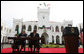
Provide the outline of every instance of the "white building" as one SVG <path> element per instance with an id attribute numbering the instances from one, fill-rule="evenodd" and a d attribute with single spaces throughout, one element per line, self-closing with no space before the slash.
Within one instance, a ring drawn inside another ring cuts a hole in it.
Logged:
<path id="1" fill-rule="evenodd" d="M 7 37 L 10 36 L 11 30 L 11 28 L 8 28 L 5 22 L 1 20 L 1 44 L 3 42 L 7 42 L 7 40 L 8 42 Z"/>
<path id="2" fill-rule="evenodd" d="M 82 29 L 83 31 L 83 23 L 79 23 L 77 26 L 79 30 L 80 33 Z M 80 35 L 79 36 L 80 38 Z"/>
<path id="3" fill-rule="evenodd" d="M 83 28 L 83 23 L 80 23 L 76 26 L 79 28 L 79 32 L 81 28 L 82 30 Z"/>
<path id="4" fill-rule="evenodd" d="M 55 22 L 51 22 L 49 21 L 50 11 L 50 7 L 41 8 L 39 7 L 37 8 L 38 12 L 37 13 L 38 17 L 38 21 L 29 21 L 23 22 L 23 19 L 13 19 L 13 27 L 12 31 L 11 36 L 15 36 L 15 35 L 17 31 L 15 31 L 17 24 L 19 27 L 19 32 L 21 32 L 22 27 L 22 23 L 24 25 L 26 33 L 29 35 L 32 31 L 33 32 L 34 29 L 37 29 L 37 34 L 38 32 L 40 37 L 45 37 L 45 43 L 48 44 L 51 42 L 55 43 L 62 44 L 63 39 L 62 38 L 62 32 L 63 28 L 65 28 L 67 26 L 73 26 L 73 22 L 71 21 Z"/>

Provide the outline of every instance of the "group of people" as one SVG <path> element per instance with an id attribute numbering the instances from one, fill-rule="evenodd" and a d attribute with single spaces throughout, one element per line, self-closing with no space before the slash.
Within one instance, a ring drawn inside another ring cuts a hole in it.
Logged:
<path id="1" fill-rule="evenodd" d="M 19 37 L 27 37 L 27 36 L 32 38 L 35 37 L 39 37 L 39 33 L 38 35 L 37 30 L 33 30 L 32 34 L 31 32 L 30 35 L 27 35 L 24 29 L 23 29 L 21 33 L 20 32 Z M 30 49 L 31 47 L 31 53 L 32 51 L 32 47 L 33 49 L 32 45 L 34 45 L 34 51 L 35 53 L 35 49 L 36 47 L 39 51 L 40 48 L 39 47 L 39 40 L 31 40 L 33 41 L 29 40 L 28 42 Z M 18 50 L 20 53 L 24 47 L 24 52 L 25 50 L 26 40 L 18 40 L 16 44 L 18 45 L 17 51 Z"/>

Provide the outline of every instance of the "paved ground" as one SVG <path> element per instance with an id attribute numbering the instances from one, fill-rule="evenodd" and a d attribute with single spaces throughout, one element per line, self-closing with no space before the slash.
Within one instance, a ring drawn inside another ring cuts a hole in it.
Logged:
<path id="1" fill-rule="evenodd" d="M 11 46 L 11 44 L 4 44 L 2 48 L 2 44 L 1 46 L 1 50 L 3 48 L 10 48 Z M 81 44 L 79 48 L 83 48 L 83 44 L 82 46 Z M 28 47 L 27 44 L 26 47 Z M 63 44 L 63 46 L 64 46 L 64 45 Z"/>

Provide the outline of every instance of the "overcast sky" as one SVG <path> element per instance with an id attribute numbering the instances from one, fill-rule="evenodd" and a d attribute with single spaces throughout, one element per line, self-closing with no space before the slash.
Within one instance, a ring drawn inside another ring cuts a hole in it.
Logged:
<path id="1" fill-rule="evenodd" d="M 44 2 L 47 4 L 45 5 L 49 4 L 50 10 L 50 16 L 49 20 L 51 21 L 58 22 L 62 22 L 64 20 L 72 20 L 73 22 L 73 26 L 75 26 L 79 24 L 79 23 L 83 23 L 83 1 L 1 1 L 1 21 L 5 22 L 8 27 L 12 27 L 13 23 L 11 22 L 13 22 L 13 18 L 18 19 L 19 19 L 23 18 L 23 21 L 38 21 L 37 14 L 37 8 L 39 5 L 40 4 L 44 5 Z"/>

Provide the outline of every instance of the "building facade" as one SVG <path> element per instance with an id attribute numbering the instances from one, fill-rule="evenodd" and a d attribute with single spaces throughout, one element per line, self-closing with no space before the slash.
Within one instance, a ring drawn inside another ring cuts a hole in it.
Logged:
<path id="1" fill-rule="evenodd" d="M 55 22 L 51 22 L 49 21 L 50 11 L 50 7 L 43 8 L 37 7 L 37 11 L 38 21 L 29 21 L 23 22 L 23 19 L 13 19 L 13 28 L 11 34 L 11 36 L 16 36 L 14 35 L 18 32 L 15 30 L 18 25 L 19 29 L 19 32 L 21 32 L 22 27 L 24 28 L 28 36 L 31 32 L 33 32 L 34 29 L 37 29 L 37 34 L 38 32 L 40 37 L 44 37 L 45 38 L 44 42 L 45 44 L 49 44 L 50 42 L 58 44 L 63 44 L 63 40 L 64 41 L 62 36 L 62 32 L 65 27 L 68 26 L 73 26 L 73 22 L 71 21 Z M 24 26 L 22 26 L 22 25 L 23 25 Z"/>
<path id="2" fill-rule="evenodd" d="M 7 37 L 11 35 L 10 32 L 11 34 L 11 28 L 8 28 L 5 22 L 1 20 L 1 44 L 3 42 L 7 42 L 7 40 L 8 42 Z"/>

